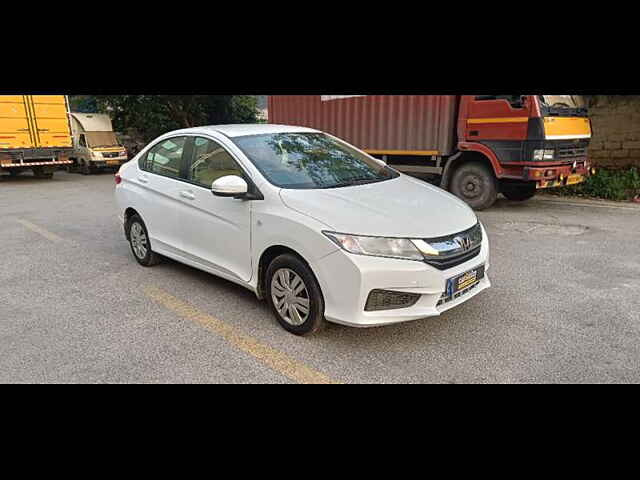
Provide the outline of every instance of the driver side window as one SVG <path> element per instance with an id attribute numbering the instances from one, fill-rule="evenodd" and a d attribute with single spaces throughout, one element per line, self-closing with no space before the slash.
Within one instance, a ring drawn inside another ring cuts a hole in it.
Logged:
<path id="1" fill-rule="evenodd" d="M 243 176 L 243 172 L 234 159 L 219 143 L 213 140 L 197 136 L 194 140 L 192 160 L 189 167 L 188 180 L 196 184 L 205 188 L 210 189 L 214 181 L 221 177 L 229 175 L 234 175 Z"/>

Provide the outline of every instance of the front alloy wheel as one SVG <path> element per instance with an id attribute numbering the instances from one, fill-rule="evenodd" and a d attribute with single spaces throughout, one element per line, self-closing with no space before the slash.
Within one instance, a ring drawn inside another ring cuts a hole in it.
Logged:
<path id="1" fill-rule="evenodd" d="M 324 299 L 318 283 L 310 267 L 297 255 L 286 253 L 275 258 L 268 267 L 266 273 L 266 289 L 268 302 L 279 324 L 288 331 L 297 335 L 305 335 L 317 331 L 326 323 L 324 317 Z"/>
<path id="2" fill-rule="evenodd" d="M 273 279 L 271 283 L 271 292 L 273 303 L 281 318 L 292 326 L 301 326 L 307 319 L 309 315 L 309 295 L 304 281 L 293 271 L 287 268 L 283 268 L 276 271 Z"/>

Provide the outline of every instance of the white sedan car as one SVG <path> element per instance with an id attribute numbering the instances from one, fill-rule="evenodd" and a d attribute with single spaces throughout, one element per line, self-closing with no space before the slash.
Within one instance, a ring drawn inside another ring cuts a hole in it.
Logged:
<path id="1" fill-rule="evenodd" d="M 403 174 L 334 136 L 309 128 L 258 124 L 212 126 L 175 131 L 159 137 L 121 168 L 116 177 L 116 195 L 126 235 L 136 260 L 145 267 L 157 263 L 162 255 L 242 285 L 268 301 L 278 322 L 288 331 L 300 335 L 315 331 L 326 321 L 360 327 L 377 326 L 438 315 L 488 288 L 489 245 L 485 230 L 472 210 L 463 202 L 443 190 Z"/>

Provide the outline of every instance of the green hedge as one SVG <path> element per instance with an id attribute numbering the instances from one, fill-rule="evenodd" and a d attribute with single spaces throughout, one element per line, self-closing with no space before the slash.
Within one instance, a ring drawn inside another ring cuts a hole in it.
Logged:
<path id="1" fill-rule="evenodd" d="M 553 193 L 557 193 L 563 195 L 573 195 L 594 197 L 612 200 L 629 200 L 640 194 L 640 172 L 636 167 L 624 170 L 617 170 L 597 169 L 596 174 L 591 176 L 584 182 L 580 184 L 557 189 L 553 189 Z"/>

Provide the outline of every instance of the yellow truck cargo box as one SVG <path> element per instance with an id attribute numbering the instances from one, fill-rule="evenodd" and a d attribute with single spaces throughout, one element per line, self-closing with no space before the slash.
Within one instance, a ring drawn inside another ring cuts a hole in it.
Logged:
<path id="1" fill-rule="evenodd" d="M 0 96 L 0 150 L 56 148 L 72 148 L 72 139 L 67 98 L 63 95 L 20 95 L 18 96 Z"/>

